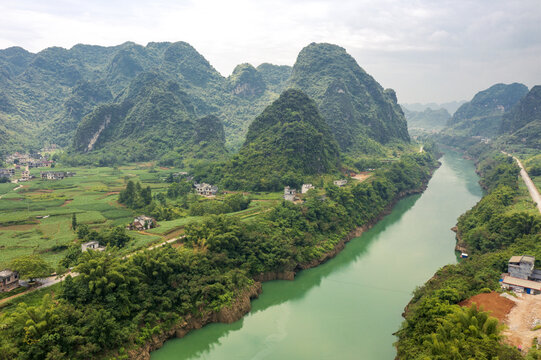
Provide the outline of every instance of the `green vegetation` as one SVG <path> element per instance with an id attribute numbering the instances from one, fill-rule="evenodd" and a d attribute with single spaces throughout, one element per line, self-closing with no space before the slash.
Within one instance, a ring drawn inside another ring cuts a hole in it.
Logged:
<path id="1" fill-rule="evenodd" d="M 396 343 L 399 359 L 449 359 L 464 358 L 487 359 L 522 359 L 520 353 L 515 349 L 498 342 L 499 338 L 494 320 L 487 319 L 486 315 L 473 314 L 474 309 L 460 311 L 458 303 L 474 295 L 491 290 L 498 290 L 500 274 L 507 270 L 507 262 L 512 255 L 529 254 L 541 257 L 541 217 L 530 202 L 528 209 L 520 210 L 515 207 L 520 189 L 518 185 L 518 167 L 511 158 L 500 154 L 486 145 L 476 144 L 467 151 L 478 159 L 478 170 L 482 176 L 481 183 L 488 193 L 479 203 L 460 217 L 458 223 L 458 235 L 467 247 L 470 258 L 455 265 L 448 265 L 439 270 L 426 284 L 415 291 L 406 312 L 405 320 L 397 334 L 400 340 Z M 467 317 L 475 318 L 475 329 L 466 324 Z M 483 327 L 480 318 L 488 325 Z M 536 358 L 533 350 L 530 358 Z"/>
<path id="2" fill-rule="evenodd" d="M 216 117 L 207 117 L 197 120 L 194 107 L 187 94 L 181 90 L 180 84 L 158 73 L 145 72 L 137 76 L 131 83 L 125 94 L 116 103 L 100 106 L 80 122 L 74 137 L 73 148 L 79 153 L 88 153 L 84 156 L 71 154 L 64 157 L 64 161 L 73 164 L 88 162 L 96 158 L 107 164 L 129 161 L 147 161 L 164 155 L 163 164 L 168 165 L 179 164 L 183 158 L 202 157 L 209 159 L 219 158 L 225 156 L 225 142 L 223 126 Z"/>
<path id="3" fill-rule="evenodd" d="M 512 108 L 528 93 L 528 89 L 524 84 L 514 83 L 509 85 L 503 84 L 496 84 L 485 90 L 478 92 L 470 102 L 464 104 L 454 113 L 452 118 L 448 121 L 448 127 L 443 131 L 447 134 L 455 136 L 479 136 L 491 138 L 498 135 L 502 126 L 502 119 L 504 112 L 508 111 Z"/>
<path id="4" fill-rule="evenodd" d="M 391 89 L 384 90 L 370 75 L 366 73 L 344 49 L 336 45 L 312 43 L 303 49 L 299 54 L 289 81 L 289 86 L 300 89 L 316 102 L 322 115 L 336 139 L 342 151 L 359 154 L 380 154 L 385 151 L 381 145 L 394 141 L 409 142 L 406 121 L 402 111 L 398 104 L 395 92 Z"/>
<path id="5" fill-rule="evenodd" d="M 504 115 L 500 131 L 503 135 L 500 141 L 506 148 L 512 149 L 519 147 L 531 149 L 531 154 L 537 154 L 541 148 L 541 86 L 533 86 L 527 95 L 514 107 Z"/>
<path id="6" fill-rule="evenodd" d="M 291 71 L 291 67 L 262 64 L 257 70 L 250 66 L 241 65 L 238 72 L 229 78 L 222 77 L 195 49 L 185 42 L 169 43 L 149 43 L 146 47 L 128 42 L 117 46 L 109 47 L 77 45 L 70 49 L 49 48 L 35 54 L 16 47 L 0 50 L 0 154 L 20 150 L 36 150 L 45 144 L 55 143 L 63 147 L 71 146 L 78 125 L 82 123 L 102 123 L 105 115 L 118 116 L 127 127 L 135 125 L 129 138 L 123 142 L 137 153 L 125 152 L 118 144 L 126 133 L 112 139 L 105 134 L 102 145 L 107 148 L 90 159 L 96 163 L 102 158 L 102 163 L 112 164 L 114 160 L 125 162 L 137 157 L 141 159 L 150 156 L 146 151 L 150 139 L 144 137 L 149 130 L 165 137 L 156 145 L 160 156 L 170 151 L 181 157 L 189 157 L 194 154 L 206 156 L 208 151 L 198 152 L 180 141 L 174 142 L 167 132 L 159 129 L 153 129 L 156 115 L 161 126 L 169 126 L 176 120 L 178 125 L 179 114 L 169 122 L 163 121 L 163 116 L 172 115 L 171 105 L 178 100 L 166 98 L 178 96 L 179 91 L 166 87 L 171 84 L 177 84 L 186 100 L 193 105 L 191 122 L 197 122 L 198 118 L 213 114 L 224 124 L 229 148 L 236 148 L 240 145 L 250 122 L 282 92 Z M 132 103 L 119 109 L 118 105 L 125 100 L 130 89 L 138 86 L 138 79 L 158 74 L 162 75 L 163 85 L 149 90 L 148 98 L 140 101 L 157 100 L 137 107 Z M 250 88 L 251 78 L 259 80 L 255 98 L 241 95 Z M 88 144 L 84 137 L 94 135 L 78 131 L 75 148 Z M 125 113 L 128 107 L 133 107 L 132 113 Z M 237 88 L 241 90 L 237 95 L 233 90 Z M 138 131 L 142 125 L 146 131 Z M 188 125 L 181 123 L 180 128 Z"/>
<path id="7" fill-rule="evenodd" d="M 139 209 L 150 204 L 152 200 L 152 195 L 150 186 L 143 188 L 139 182 L 134 183 L 133 181 L 129 180 L 127 183 L 126 188 L 120 191 L 118 201 L 119 203 L 124 204 L 129 208 L 134 209 Z"/>
<path id="8" fill-rule="evenodd" d="M 428 180 L 436 162 L 429 152 L 405 155 L 399 160 L 388 164 L 377 170 L 369 180 L 362 182 L 351 181 L 347 186 L 339 188 L 330 183 L 325 186 L 326 197 L 314 190 L 305 195 L 303 205 L 282 201 L 248 221 L 243 221 L 241 216 L 215 215 L 185 225 L 185 245 L 176 249 L 168 246 L 141 252 L 125 257 L 123 252 L 114 249 L 104 252 L 69 253 L 78 260 L 75 270 L 80 275 L 73 278 L 68 276 L 52 299 L 48 294 L 40 301 L 27 304 L 21 300 L 16 308 L 10 306 L 0 317 L 0 356 L 7 359 L 49 358 L 47 359 L 129 358 L 127 351 L 142 347 L 154 335 L 161 334 L 175 325 L 193 318 L 200 318 L 231 304 L 240 293 L 253 283 L 252 277 L 265 272 L 292 271 L 300 265 L 319 260 L 355 227 L 367 224 L 398 198 L 408 192 L 421 189 Z M 242 207 L 244 199 L 238 194 L 225 199 Z M 252 211 L 250 207 L 238 214 Z M 70 222 L 72 210 L 66 218 Z"/>
<path id="9" fill-rule="evenodd" d="M 76 172 L 75 176 L 56 181 L 34 180 L 21 184 L 24 186 L 15 191 L 16 184 L 0 184 L 5 187 L 4 197 L 0 198 L 0 234 L 2 248 L 0 252 L 0 268 L 7 267 L 12 260 L 20 256 L 32 254 L 39 255 L 54 269 L 64 256 L 68 248 L 77 239 L 72 220 L 75 213 L 78 227 L 86 224 L 92 230 L 98 231 L 120 225 L 124 226 L 133 220 L 134 215 L 141 215 L 117 203 L 118 193 L 124 188 L 127 181 L 140 182 L 144 188 L 150 186 L 152 193 L 165 193 L 170 184 L 162 182 L 173 170 L 154 169 L 149 165 L 133 165 L 117 168 L 59 168 L 59 170 Z M 159 240 L 159 236 L 134 235 L 131 231 L 129 236 L 136 237 L 134 241 L 129 243 L 128 248 L 132 249 Z M 41 169 L 32 169 L 31 174 L 38 176 Z"/>
<path id="10" fill-rule="evenodd" d="M 51 273 L 51 269 L 43 259 L 38 256 L 34 255 L 26 255 L 13 260 L 10 265 L 11 269 L 18 272 L 22 278 L 33 280 L 39 278 L 48 277 Z"/>
<path id="11" fill-rule="evenodd" d="M 317 174 L 329 173 L 337 170 L 339 165 L 339 154 L 338 147 L 326 124 L 319 114 L 315 103 L 300 91 L 294 90 L 287 90 L 251 124 L 244 144 L 240 151 L 226 167 L 222 172 L 225 173 L 223 183 L 228 189 L 251 188 L 257 190 L 277 190 L 284 185 L 293 185 L 288 183 L 288 178 Z"/>
<path id="12" fill-rule="evenodd" d="M 301 51 L 294 68 L 263 63 L 256 68 L 249 64 L 240 64 L 227 79 L 220 75 L 201 54 L 186 42 L 166 43 L 150 43 L 144 47 L 130 42 L 111 47 L 77 45 L 70 49 L 52 48 L 33 54 L 19 48 L 0 49 L 0 155 L 10 152 L 36 150 L 45 145 L 54 143 L 69 149 L 70 155 L 62 159 L 73 166 L 82 164 L 102 166 L 161 159 L 164 166 L 185 166 L 195 159 L 218 159 L 226 156 L 225 147 L 236 152 L 242 144 L 250 123 L 288 87 L 299 88 L 315 100 L 342 150 L 358 154 L 386 154 L 384 145 L 409 141 L 405 120 L 393 90 L 385 90 L 340 47 L 327 44 L 312 44 Z M 208 115 L 212 115 L 211 128 L 219 131 L 200 131 L 196 136 L 199 140 L 193 141 L 194 133 L 207 127 Z"/>

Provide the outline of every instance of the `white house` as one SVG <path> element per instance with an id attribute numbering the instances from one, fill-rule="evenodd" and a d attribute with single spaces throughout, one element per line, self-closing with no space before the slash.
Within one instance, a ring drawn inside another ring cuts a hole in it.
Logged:
<path id="1" fill-rule="evenodd" d="M 92 241 L 81 244 L 81 248 L 82 252 L 87 252 L 85 251 L 92 250 L 102 251 L 106 248 L 100 246 L 98 241 Z"/>

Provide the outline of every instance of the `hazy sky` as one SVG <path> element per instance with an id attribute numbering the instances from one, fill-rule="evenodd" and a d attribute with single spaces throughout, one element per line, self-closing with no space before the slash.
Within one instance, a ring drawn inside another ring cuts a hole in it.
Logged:
<path id="1" fill-rule="evenodd" d="M 256 66 L 263 62 L 293 65 L 299 51 L 310 42 L 329 42 L 343 46 L 382 86 L 395 88 L 400 102 L 440 102 L 470 98 L 478 91 L 498 82 L 521 82 L 530 87 L 541 82 L 541 0 L 395 0 L 321 0 L 271 0 L 176 0 L 89 0 L 0 0 L 0 49 L 16 45 L 35 52 L 50 46 L 70 47 L 78 43 L 105 45 L 116 45 L 130 40 L 143 45 L 151 41 L 186 41 L 193 45 L 219 71 L 227 77 L 237 63 L 248 62 Z"/>

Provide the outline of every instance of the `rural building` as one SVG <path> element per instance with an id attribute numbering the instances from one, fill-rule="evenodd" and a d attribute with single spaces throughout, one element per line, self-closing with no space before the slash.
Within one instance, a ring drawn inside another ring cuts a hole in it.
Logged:
<path id="1" fill-rule="evenodd" d="M 347 180 L 343 179 L 339 180 L 337 180 L 333 181 L 333 184 L 339 187 L 345 186 L 347 184 Z"/>
<path id="2" fill-rule="evenodd" d="M 15 169 L 13 168 L 9 168 L 7 169 L 4 168 L 0 169 L 0 177 L 4 177 L 9 178 L 15 174 Z"/>
<path id="3" fill-rule="evenodd" d="M 307 193 L 310 189 L 315 189 L 315 187 L 311 184 L 303 184 L 301 188 L 301 193 L 303 194 Z"/>
<path id="4" fill-rule="evenodd" d="M 284 193 L 283 198 L 287 201 L 294 201 L 296 196 L 296 189 L 293 189 L 288 186 L 287 185 L 284 189 Z"/>
<path id="5" fill-rule="evenodd" d="M 81 247 L 82 252 L 87 252 L 85 251 L 92 250 L 102 251 L 106 248 L 101 246 L 100 246 L 98 241 L 91 241 L 82 244 Z"/>
<path id="6" fill-rule="evenodd" d="M 7 270 L 0 271 L 0 292 L 6 292 L 16 288 L 19 286 L 19 276 L 18 272 L 9 270 L 5 269 Z"/>
<path id="7" fill-rule="evenodd" d="M 65 178 L 66 177 L 70 177 L 75 175 L 76 173 L 71 172 L 55 171 L 48 171 L 46 172 L 40 172 L 41 178 L 41 179 L 52 180 L 61 180 Z"/>
<path id="8" fill-rule="evenodd" d="M 140 231 L 149 229 L 154 228 L 157 226 L 156 220 L 154 218 L 143 215 L 136 217 L 132 223 L 126 228 L 129 230 L 135 230 Z"/>
<path id="9" fill-rule="evenodd" d="M 508 263 L 508 273 L 502 274 L 501 283 L 501 287 L 504 289 L 512 290 L 516 292 L 524 292 L 528 294 L 541 294 L 541 270 L 534 269 L 535 257 L 526 255 L 521 256 L 512 256 Z"/>
<path id="10" fill-rule="evenodd" d="M 219 187 L 205 183 L 200 183 L 202 184 L 194 184 L 195 189 L 198 195 L 207 196 L 216 195 L 218 188 Z"/>
<path id="11" fill-rule="evenodd" d="M 28 181 L 33 177 L 30 174 L 29 170 L 25 170 L 21 172 L 21 179 L 20 177 L 19 181 Z"/>

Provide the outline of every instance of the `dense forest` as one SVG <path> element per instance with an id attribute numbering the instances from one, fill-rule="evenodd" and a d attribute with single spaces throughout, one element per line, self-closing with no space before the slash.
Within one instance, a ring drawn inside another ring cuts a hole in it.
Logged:
<path id="1" fill-rule="evenodd" d="M 14 311 L 1 315 L 0 340 L 0 359 L 82 359 L 111 357 L 128 358 L 131 351 L 143 346 L 153 335 L 160 334 L 192 317 L 201 318 L 213 314 L 230 305 L 246 289 L 254 284 L 253 278 L 263 273 L 295 271 L 304 264 L 319 260 L 356 227 L 372 222 L 398 198 L 413 191 L 421 191 L 437 163 L 430 152 L 408 155 L 377 170 L 371 180 L 340 188 L 330 183 L 325 185 L 325 197 L 314 191 L 309 192 L 303 205 L 282 201 L 266 214 L 251 222 L 243 222 L 236 218 L 213 214 L 200 222 L 186 226 L 185 246 L 176 249 L 169 246 L 139 252 L 125 259 L 113 246 L 104 252 L 88 252 L 72 256 L 78 276 L 66 278 L 58 295 L 53 300 L 48 294 L 38 304 L 28 305 L 21 303 Z M 145 203 L 145 189 L 133 184 L 121 195 L 124 202 Z M 123 237 L 119 234 L 97 234 L 108 241 Z"/>

